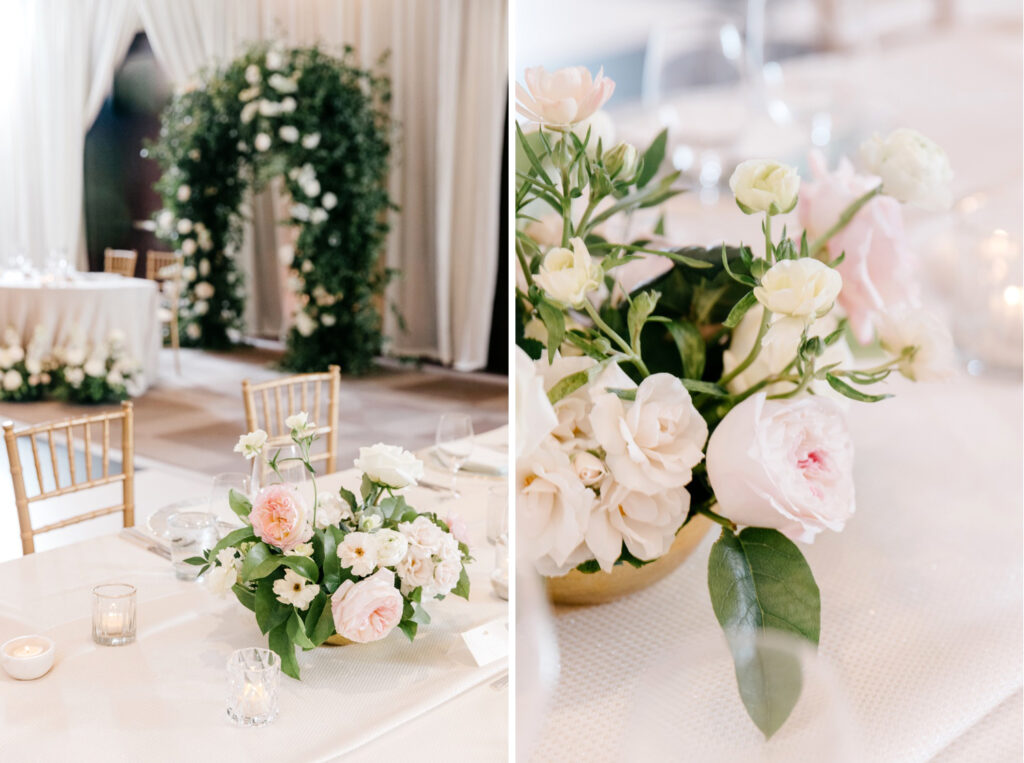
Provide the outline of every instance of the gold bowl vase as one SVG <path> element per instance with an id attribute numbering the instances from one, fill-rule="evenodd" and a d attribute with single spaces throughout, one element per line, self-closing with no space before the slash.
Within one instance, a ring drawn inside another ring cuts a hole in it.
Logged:
<path id="1" fill-rule="evenodd" d="M 337 646 L 341 646 L 353 644 L 354 642 L 336 633 L 326 639 L 324 643 L 326 645 Z"/>
<path id="2" fill-rule="evenodd" d="M 638 568 L 626 563 L 618 564 L 609 572 L 584 573 L 574 569 L 564 576 L 547 578 L 546 582 L 549 599 L 556 605 L 588 605 L 605 603 L 640 590 L 662 579 L 679 567 L 699 545 L 714 523 L 702 515 L 696 515 L 680 529 L 668 552 L 657 560 Z"/>

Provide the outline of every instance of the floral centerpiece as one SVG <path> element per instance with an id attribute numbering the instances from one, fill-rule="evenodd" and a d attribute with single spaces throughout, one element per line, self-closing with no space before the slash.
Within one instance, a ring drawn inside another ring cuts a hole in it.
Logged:
<path id="1" fill-rule="evenodd" d="M 761 216 L 763 240 L 755 246 L 673 247 L 665 241 L 663 218 L 647 234 L 624 240 L 616 221 L 675 196 L 679 172 L 659 176 L 668 137 L 663 131 L 643 153 L 627 143 L 608 145 L 587 122 L 612 94 L 614 82 L 579 67 L 552 72 L 527 68 L 525 85 L 516 87 L 520 113 L 532 124 L 528 131 L 517 125 L 517 462 L 519 539 L 545 577 L 600 575 L 656 563 L 695 523 L 722 528 L 709 554 L 708 583 L 712 606 L 732 649 L 742 699 L 752 719 L 768 737 L 782 725 L 799 696 L 799 664 L 779 667 L 758 646 L 758 635 L 777 629 L 817 644 L 821 627 L 819 588 L 799 547 L 824 531 L 841 531 L 854 512 L 853 445 L 844 417 L 847 400 L 874 403 L 889 397 L 869 390 L 895 372 L 916 381 L 940 376 L 948 369 L 953 347 L 947 331 L 918 307 L 900 213 L 905 202 L 933 210 L 948 205 L 951 171 L 943 151 L 915 131 L 901 130 L 864 144 L 861 174 L 846 160 L 831 174 L 820 157 L 813 158 L 814 181 L 804 184 L 795 168 L 770 160 L 744 161 L 731 176 L 730 186 L 741 213 Z M 879 362 L 855 364 L 849 343 L 877 341 Z M 777 228 L 776 219 L 795 210 L 804 231 L 797 237 Z"/>
<path id="2" fill-rule="evenodd" d="M 267 462 L 279 481 L 261 488 L 251 499 L 232 489 L 229 504 L 246 525 L 228 534 L 202 556 L 188 560 L 200 566 L 207 587 L 222 595 L 232 591 L 243 605 L 254 612 L 260 631 L 268 636 L 269 647 L 280 655 L 284 673 L 299 679 L 295 647 L 310 650 L 325 643 L 366 643 L 384 639 L 397 627 L 412 641 L 419 627 L 431 621 L 423 601 L 452 594 L 468 599 L 470 585 L 465 565 L 472 561 L 466 538 L 458 536 L 458 523 L 449 524 L 433 513 L 418 513 L 397 491 L 416 484 L 423 471 L 423 463 L 399 447 L 380 444 L 362 449 L 354 465 L 363 472 L 359 496 L 342 487 L 337 494 L 319 494 L 310 454 L 316 428 L 304 411 L 285 420 L 301 455 L 281 459 L 279 449 Z M 312 477 L 313 498 L 310 506 L 295 486 L 285 483 L 278 469 L 287 461 L 299 461 Z M 263 429 L 242 436 L 235 449 L 250 459 L 261 458 L 269 440 Z"/>

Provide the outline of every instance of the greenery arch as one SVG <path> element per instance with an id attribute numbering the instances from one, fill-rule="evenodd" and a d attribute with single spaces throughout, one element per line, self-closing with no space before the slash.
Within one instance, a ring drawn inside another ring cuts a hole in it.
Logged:
<path id="1" fill-rule="evenodd" d="M 366 372 L 382 348 L 380 297 L 391 273 L 378 266 L 378 255 L 388 230 L 386 211 L 394 208 L 385 189 L 390 151 L 389 80 L 383 75 L 355 66 L 350 46 L 339 59 L 315 47 L 289 49 L 263 43 L 251 48 L 225 68 L 203 72 L 195 85 L 178 92 L 163 113 L 159 140 L 147 148 L 161 166 L 162 176 L 155 186 L 163 200 L 163 209 L 156 215 L 157 235 L 185 258 L 180 323 L 183 345 L 222 349 L 239 341 L 244 303 L 242 276 L 233 258 L 241 242 L 246 191 L 260 189 L 272 178 L 283 175 L 291 200 L 289 224 L 301 227 L 292 257 L 283 256 L 298 303 L 283 365 L 294 370 L 321 370 L 334 362 L 350 373 Z"/>

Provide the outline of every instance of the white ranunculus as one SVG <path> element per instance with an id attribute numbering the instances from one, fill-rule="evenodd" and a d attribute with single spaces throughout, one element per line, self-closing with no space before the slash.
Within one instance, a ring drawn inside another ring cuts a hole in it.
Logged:
<path id="1" fill-rule="evenodd" d="M 692 480 L 692 468 L 702 460 L 704 447 L 708 434 L 707 423 L 693 405 L 689 394 L 680 380 L 671 374 L 659 373 L 646 377 L 637 388 L 634 402 L 624 401 L 613 393 L 605 392 L 596 397 L 590 417 L 595 437 L 606 452 L 606 461 L 616 480 L 629 490 L 650 495 L 685 486 Z"/>
<path id="2" fill-rule="evenodd" d="M 901 307 L 881 316 L 879 323 L 879 338 L 883 348 L 892 354 L 901 357 L 897 370 L 906 378 L 916 381 L 936 381 L 948 378 L 953 374 L 955 359 L 954 344 L 948 328 L 932 314 L 924 310 L 907 307 Z"/>
<path id="3" fill-rule="evenodd" d="M 259 110 L 259 101 L 251 101 L 242 108 L 240 116 L 241 122 L 244 124 L 249 124 L 256 116 Z M 240 150 L 243 150 L 240 146 Z"/>
<path id="4" fill-rule="evenodd" d="M 268 84 L 274 89 L 281 93 L 294 93 L 297 89 L 297 84 L 294 80 L 279 73 L 273 73 L 268 79 Z"/>
<path id="5" fill-rule="evenodd" d="M 540 573 L 551 576 L 564 574 L 591 556 L 585 544 L 585 534 L 596 499 L 595 494 L 581 482 L 566 453 L 552 437 L 548 437 L 542 444 L 526 457 L 517 460 L 517 488 L 516 511 L 518 546 L 527 553 Z"/>
<path id="6" fill-rule="evenodd" d="M 199 299 L 195 301 L 193 305 L 193 311 L 195 315 L 200 316 L 207 314 L 209 312 L 210 306 L 208 301 Z"/>
<path id="7" fill-rule="evenodd" d="M 351 519 L 353 516 L 350 505 L 336 493 L 330 493 L 318 496 L 316 518 L 316 529 L 324 529 L 331 526 L 338 526 L 343 519 Z"/>
<path id="8" fill-rule="evenodd" d="M 585 67 L 577 66 L 561 69 L 548 74 L 543 67 L 530 67 L 525 70 L 525 86 L 516 84 L 517 112 L 532 121 L 554 127 L 570 126 L 585 120 L 603 106 L 611 96 L 615 87 L 615 82 L 604 76 L 602 68 L 595 79 Z"/>
<path id="9" fill-rule="evenodd" d="M 232 588 L 238 581 L 238 571 L 234 565 L 226 566 L 218 565 L 214 565 L 207 570 L 203 577 L 203 581 L 204 585 L 208 591 L 220 597 L 224 597 L 230 592 Z"/>
<path id="10" fill-rule="evenodd" d="M 312 210 L 310 214 L 310 222 L 314 224 L 320 224 L 324 222 L 328 219 L 328 213 L 324 209 L 317 207 Z"/>
<path id="11" fill-rule="evenodd" d="M 342 568 L 351 569 L 352 574 L 361 577 L 369 576 L 378 566 L 378 545 L 374 535 L 364 532 L 351 532 L 345 536 L 343 540 L 337 547 L 337 552 Z"/>
<path id="12" fill-rule="evenodd" d="M 294 112 L 297 106 L 297 102 L 294 98 L 289 96 L 283 99 L 280 103 L 280 113 L 290 113 Z"/>
<path id="13" fill-rule="evenodd" d="M 813 258 L 777 261 L 763 276 L 760 283 L 753 291 L 758 302 L 771 312 L 779 316 L 796 319 L 804 325 L 808 325 L 831 310 L 842 287 L 842 278 L 836 270 Z"/>
<path id="14" fill-rule="evenodd" d="M 3 389 L 9 392 L 12 392 L 20 388 L 23 380 L 21 375 L 16 369 L 10 369 L 3 374 Z"/>
<path id="15" fill-rule="evenodd" d="M 298 140 L 299 134 L 298 129 L 292 125 L 284 125 L 279 130 L 279 135 L 284 142 L 293 143 Z"/>
<path id="16" fill-rule="evenodd" d="M 403 594 L 407 594 L 415 588 L 428 586 L 433 582 L 434 564 L 430 552 L 425 550 L 418 546 L 410 545 L 406 554 L 396 567 L 396 572 L 401 582 L 401 590 Z"/>
<path id="17" fill-rule="evenodd" d="M 551 249 L 545 256 L 534 279 L 537 283 L 551 299 L 574 308 L 580 308 L 586 300 L 588 293 L 600 288 L 603 272 L 600 265 L 594 261 L 582 239 L 577 237 L 570 240 L 571 250 L 559 247 Z"/>
<path id="18" fill-rule="evenodd" d="M 312 133 L 304 136 L 301 140 L 301 145 L 305 148 L 310 149 L 314 149 L 319 145 L 321 137 L 320 133 Z"/>
<path id="19" fill-rule="evenodd" d="M 191 238 L 186 238 L 182 241 L 180 249 L 182 253 L 187 256 L 193 256 L 197 250 L 197 245 L 195 240 Z"/>
<path id="20" fill-rule="evenodd" d="M 418 516 L 411 522 L 403 522 L 398 525 L 398 529 L 411 546 L 415 546 L 435 555 L 439 554 L 448 534 L 429 518 L 425 516 Z"/>
<path id="21" fill-rule="evenodd" d="M 205 258 L 199 260 L 198 265 L 198 275 L 205 278 L 210 273 L 211 267 L 209 260 Z"/>
<path id="22" fill-rule="evenodd" d="M 164 209 L 159 212 L 156 217 L 156 224 L 159 232 L 170 232 L 174 223 L 174 213 L 170 210 Z"/>
<path id="23" fill-rule="evenodd" d="M 953 174 L 947 155 L 941 147 L 917 131 L 906 128 L 898 128 L 884 138 L 877 134 L 860 146 L 860 155 L 865 168 L 882 179 L 884 193 L 902 202 L 912 204 L 929 211 L 948 210 L 952 202 L 951 185 Z"/>
<path id="24" fill-rule="evenodd" d="M 295 315 L 295 325 L 296 329 L 300 335 L 306 337 L 311 336 L 317 327 L 316 321 L 305 311 L 301 310 Z"/>
<path id="25" fill-rule="evenodd" d="M 97 357 L 90 357 L 83 366 L 83 369 L 86 375 L 92 377 L 102 377 L 106 375 L 106 368 L 105 359 Z"/>
<path id="26" fill-rule="evenodd" d="M 182 270 L 182 277 L 184 281 L 189 283 L 195 281 L 197 277 L 197 271 L 195 267 L 191 266 L 185 266 Z"/>
<path id="27" fill-rule="evenodd" d="M 320 318 L 321 322 L 324 326 L 329 327 L 335 325 L 337 320 L 333 314 L 329 313 L 322 313 Z"/>
<path id="28" fill-rule="evenodd" d="M 400 563 L 405 557 L 408 551 L 409 545 L 407 537 L 400 532 L 389 529 L 381 529 L 373 535 L 377 542 L 378 565 L 382 567 L 392 567 Z"/>
<path id="29" fill-rule="evenodd" d="M 321 191 L 321 186 L 318 180 L 314 177 L 305 181 L 302 185 L 303 192 L 309 197 L 312 198 L 318 197 Z"/>
<path id="30" fill-rule="evenodd" d="M 601 494 L 595 509 L 591 514 L 585 536 L 588 547 L 605 572 L 609 572 L 620 555 L 624 544 L 631 554 L 642 560 L 653 560 L 666 554 L 689 511 L 690 495 L 686 489 L 673 489 L 651 494 L 632 491 L 609 475 L 601 486 Z"/>
<path id="31" fill-rule="evenodd" d="M 291 432 L 293 436 L 300 438 L 309 436 L 316 428 L 315 423 L 309 420 L 307 412 L 301 411 L 285 418 L 285 424 Z"/>
<path id="32" fill-rule="evenodd" d="M 318 584 L 312 583 L 303 576 L 288 567 L 285 572 L 284 577 L 275 581 L 272 588 L 277 600 L 284 604 L 293 606 L 300 610 L 306 609 L 319 592 L 320 588 Z"/>
<path id="33" fill-rule="evenodd" d="M 188 338 L 195 341 L 201 337 L 202 333 L 202 328 L 196 323 L 195 322 L 187 324 L 185 331 Z"/>
<path id="34" fill-rule="evenodd" d="M 193 230 L 193 224 L 191 220 L 186 218 L 178 220 L 176 227 L 178 233 L 182 235 L 188 235 Z"/>
<path id="35" fill-rule="evenodd" d="M 414 485 L 423 476 L 424 464 L 409 451 L 400 447 L 379 443 L 373 446 L 360 448 L 358 457 L 354 462 L 354 466 L 375 482 L 396 489 Z"/>
<path id="36" fill-rule="evenodd" d="M 260 82 L 262 78 L 262 74 L 258 65 L 254 64 L 249 64 L 245 70 L 245 77 L 247 84 L 254 85 Z"/>
<path id="37" fill-rule="evenodd" d="M 213 298 L 215 291 L 213 285 L 206 281 L 202 281 L 195 284 L 193 291 L 197 299 L 202 299 L 207 300 Z"/>
<path id="38" fill-rule="evenodd" d="M 738 524 L 777 529 L 794 541 L 811 542 L 817 533 L 825 529 L 839 531 L 854 511 L 853 445 L 840 408 L 833 401 L 815 396 L 783 400 L 768 400 L 762 391 L 742 402 L 730 411 L 712 434 L 707 451 L 707 472 L 718 503 L 717 512 Z"/>
<path id="39" fill-rule="evenodd" d="M 268 117 L 272 117 L 277 116 L 280 111 L 280 105 L 277 103 L 266 99 L 262 99 L 255 103 L 257 103 L 259 113 L 263 116 Z"/>
<path id="40" fill-rule="evenodd" d="M 545 389 L 543 377 L 538 374 L 534 363 L 523 349 L 516 347 L 516 454 L 518 459 L 529 456 L 541 443 L 558 423 L 558 418 L 548 399 Z"/>
<path id="41" fill-rule="evenodd" d="M 309 207 L 303 204 L 293 204 L 290 209 L 290 213 L 293 218 L 300 221 L 308 221 L 310 216 L 310 211 Z"/>
<path id="42" fill-rule="evenodd" d="M 257 150 L 262 152 L 267 150 L 271 147 L 272 143 L 271 137 L 265 133 L 258 133 L 254 140 L 254 145 Z"/>
<path id="43" fill-rule="evenodd" d="M 326 192 L 321 199 L 321 203 L 324 209 L 327 210 L 333 209 L 337 204 L 337 199 L 336 195 L 330 192 Z"/>
<path id="44" fill-rule="evenodd" d="M 191 189 L 189 185 L 183 183 L 177 190 L 176 194 L 176 198 L 181 202 L 186 202 L 190 199 L 191 195 Z"/>
<path id="45" fill-rule="evenodd" d="M 241 436 L 234 447 L 234 452 L 243 454 L 246 459 L 250 460 L 260 455 L 264 448 L 268 439 L 268 433 L 261 429 L 257 429 Z"/>
<path id="46" fill-rule="evenodd" d="M 572 459 L 573 466 L 582 483 L 588 487 L 598 486 L 607 474 L 607 469 L 604 463 L 598 458 L 586 450 L 575 455 Z"/>
<path id="47" fill-rule="evenodd" d="M 64 376 L 66 381 L 73 387 L 77 388 L 81 385 L 85 378 L 85 374 L 81 367 L 76 367 L 72 368 L 66 369 Z"/>
<path id="48" fill-rule="evenodd" d="M 800 185 L 800 178 L 795 168 L 772 160 L 751 159 L 739 164 L 730 178 L 729 185 L 741 209 L 746 213 L 768 212 L 772 214 L 784 214 L 792 210 L 796 204 Z"/>

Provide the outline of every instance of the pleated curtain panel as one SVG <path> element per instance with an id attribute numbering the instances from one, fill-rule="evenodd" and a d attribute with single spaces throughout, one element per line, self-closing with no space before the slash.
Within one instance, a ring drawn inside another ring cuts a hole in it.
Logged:
<path id="1" fill-rule="evenodd" d="M 82 157 L 84 140 L 136 31 L 145 30 L 159 63 L 175 85 L 184 85 L 203 67 L 230 61 L 250 42 L 274 38 L 294 45 L 319 44 L 338 52 L 345 43 L 354 46 L 363 65 L 371 65 L 390 50 L 385 68 L 393 82 L 393 114 L 398 126 L 389 185 L 399 207 L 384 255 L 386 264 L 402 272 L 388 292 L 407 324 L 404 332 L 389 310 L 384 319 L 392 353 L 430 357 L 460 370 L 482 369 L 486 362 L 497 269 L 501 164 L 507 84 L 507 0 L 314 0 L 300 3 L 274 0 L 8 0 L 0 10 L 0 24 L 10 37 L 0 41 L 0 56 L 14 76 L 0 84 L 0 107 L 10 116 L 0 137 L 0 158 L 10 177 L 0 188 L 0 255 L 4 260 L 21 250 L 41 266 L 51 250 L 63 249 L 85 262 L 82 204 Z M 282 329 L 277 248 L 290 240 L 288 228 L 274 227 L 272 198 L 254 200 L 255 226 L 238 256 L 253 287 L 252 330 Z"/>

